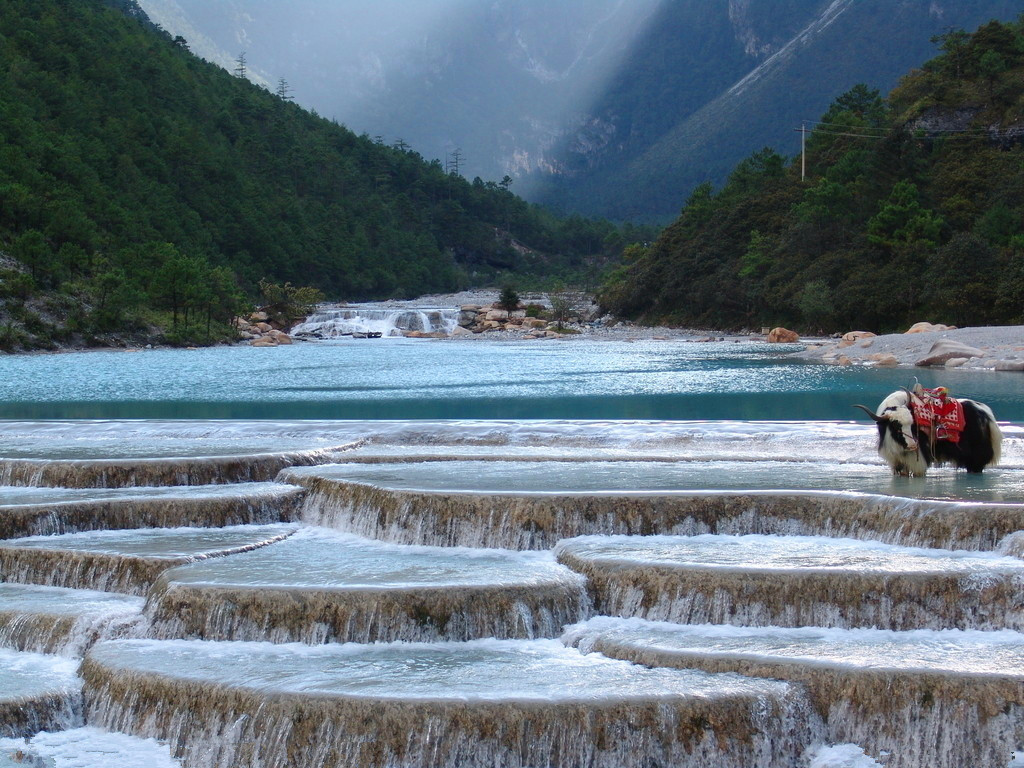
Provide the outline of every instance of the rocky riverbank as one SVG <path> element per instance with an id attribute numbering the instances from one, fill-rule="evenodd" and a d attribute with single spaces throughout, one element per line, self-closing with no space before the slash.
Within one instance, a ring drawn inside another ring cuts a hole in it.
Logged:
<path id="1" fill-rule="evenodd" d="M 977 370 L 1024 371 L 1024 326 L 1007 326 L 956 328 L 921 323 L 902 334 L 875 335 L 869 332 L 855 331 L 845 334 L 842 338 L 810 343 L 804 351 L 796 353 L 795 357 L 811 361 L 842 365 L 964 368 Z"/>

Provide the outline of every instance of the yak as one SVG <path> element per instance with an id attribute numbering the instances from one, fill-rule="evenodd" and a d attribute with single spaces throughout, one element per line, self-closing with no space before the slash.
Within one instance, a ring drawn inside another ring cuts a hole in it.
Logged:
<path id="1" fill-rule="evenodd" d="M 955 431 L 945 430 L 940 422 L 933 421 L 929 424 L 922 418 L 921 407 L 926 407 L 934 392 L 941 390 L 942 404 L 946 402 L 944 388 L 926 390 L 916 387 L 914 393 L 904 388 L 887 396 L 874 412 L 862 405 L 853 406 L 862 409 L 876 422 L 879 434 L 877 452 L 896 475 L 924 476 L 930 465 L 952 465 L 972 473 L 981 473 L 985 467 L 998 464 L 1001 453 L 1002 434 L 991 409 L 983 403 L 963 398 L 949 402 L 958 403 L 963 408 L 960 417 L 961 428 Z"/>

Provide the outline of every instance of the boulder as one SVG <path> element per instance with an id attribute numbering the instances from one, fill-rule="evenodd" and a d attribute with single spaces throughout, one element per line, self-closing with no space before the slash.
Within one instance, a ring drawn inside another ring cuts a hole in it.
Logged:
<path id="1" fill-rule="evenodd" d="M 465 312 L 471 312 L 475 313 L 479 311 L 482 307 L 478 304 L 464 304 L 460 306 L 460 311 Z"/>
<path id="2" fill-rule="evenodd" d="M 956 357 L 945 360 L 944 367 L 949 368 L 955 368 L 963 366 L 964 364 L 968 362 L 969 358 L 963 357 Z"/>
<path id="3" fill-rule="evenodd" d="M 949 326 L 942 324 L 934 324 L 922 321 L 914 324 L 904 334 L 912 334 L 928 332 L 943 331 L 954 330 L 957 326 Z"/>
<path id="4" fill-rule="evenodd" d="M 874 360 L 874 365 L 877 367 L 894 367 L 900 364 L 898 359 L 895 355 L 888 353 L 880 353 L 872 356 Z"/>
<path id="5" fill-rule="evenodd" d="M 771 330 L 767 337 L 767 341 L 771 343 L 794 343 L 799 341 L 799 334 L 783 327 L 776 327 Z"/>
<path id="6" fill-rule="evenodd" d="M 841 348 L 849 347 L 865 339 L 869 339 L 876 336 L 873 332 L 865 331 L 851 331 L 844 334 L 838 345 Z"/>
<path id="7" fill-rule="evenodd" d="M 251 342 L 251 346 L 256 347 L 274 347 L 279 346 L 277 342 L 271 339 L 267 338 L 260 338 Z"/>
<path id="8" fill-rule="evenodd" d="M 547 321 L 543 320 L 539 318 L 525 318 L 522 323 L 522 328 L 542 328 L 547 325 Z"/>
<path id="9" fill-rule="evenodd" d="M 460 325 L 453 329 L 451 336 L 454 337 L 465 337 L 474 335 L 473 331 L 467 328 Z"/>
<path id="10" fill-rule="evenodd" d="M 465 328 L 471 326 L 476 323 L 477 317 L 477 313 L 475 309 L 473 310 L 462 309 L 459 313 L 458 320 L 458 325 Z"/>
<path id="11" fill-rule="evenodd" d="M 1005 360 L 1005 359 L 997 362 L 994 370 L 1001 371 L 1024 371 L 1024 361 L 1020 360 Z"/>
<path id="12" fill-rule="evenodd" d="M 920 367 L 944 365 L 947 360 L 958 358 L 975 358 L 984 356 L 984 351 L 959 342 L 947 339 L 940 339 L 933 344 L 926 357 L 918 361 L 914 364 Z"/>
<path id="13" fill-rule="evenodd" d="M 268 314 L 262 311 L 258 311 L 252 313 L 249 318 L 251 322 L 264 322 L 268 320 Z"/>
<path id="14" fill-rule="evenodd" d="M 254 326 L 259 332 L 264 334 L 268 333 L 273 330 L 275 330 L 272 326 L 265 322 L 259 322 Z"/>
<path id="15" fill-rule="evenodd" d="M 509 318 L 509 312 L 503 309 L 491 309 L 486 314 L 485 319 L 488 321 L 493 321 L 506 322 Z"/>

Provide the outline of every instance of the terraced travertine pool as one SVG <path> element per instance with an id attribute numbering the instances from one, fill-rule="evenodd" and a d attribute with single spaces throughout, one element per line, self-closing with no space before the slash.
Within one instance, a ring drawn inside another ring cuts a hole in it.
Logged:
<path id="1" fill-rule="evenodd" d="M 345 343 L 285 353 L 297 368 L 266 380 L 266 397 L 240 382 L 242 364 L 264 364 L 247 349 L 216 357 L 224 378 L 208 386 L 209 352 L 157 354 L 124 392 L 86 385 L 78 402 L 59 401 L 61 375 L 2 397 L 8 419 L 0 427 L 0 680 L 31 670 L 42 687 L 0 711 L 0 765 L 54 764 L 79 753 L 78 765 L 285 766 L 420 766 L 784 768 L 839 765 L 843 755 L 890 768 L 1006 767 L 1024 746 L 1024 569 L 1019 558 L 1024 527 L 1024 428 L 1006 423 L 1003 464 L 977 478 L 942 469 L 923 479 L 892 478 L 873 452 L 873 429 L 827 403 L 868 401 L 892 389 L 891 373 L 827 371 L 782 363 L 769 351 L 711 345 L 705 350 L 618 344 L 598 352 L 483 345 L 474 357 L 458 346 L 398 344 L 378 354 L 376 376 L 352 368 L 374 357 Z M 993 373 L 983 397 L 1013 415 L 1019 384 Z M 170 398 L 148 387 L 175 366 L 193 377 Z M 268 420 L 272 403 L 302 415 L 356 416 L 357 420 Z M 259 421 L 194 418 L 241 407 L 252 398 Z M 99 415 L 192 415 L 191 419 L 72 420 L 89 411 Z M 519 364 L 520 381 L 506 385 L 492 367 L 503 354 L 503 374 Z M 770 420 L 775 417 L 811 403 L 800 421 Z M 97 362 L 97 376 L 122 366 L 112 355 Z M 60 419 L 33 420 L 36 408 Z"/>

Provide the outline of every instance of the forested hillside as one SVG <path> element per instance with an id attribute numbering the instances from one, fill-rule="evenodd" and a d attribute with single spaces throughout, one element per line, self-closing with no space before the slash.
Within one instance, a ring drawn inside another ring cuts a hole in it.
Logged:
<path id="1" fill-rule="evenodd" d="M 650 247 L 630 247 L 625 262 L 603 286 L 601 301 L 605 308 L 629 317 L 687 325 L 742 329 L 781 324 L 809 331 L 892 330 L 919 320 L 957 324 L 1024 323 L 1024 17 L 1014 23 L 989 22 L 972 34 L 953 29 L 936 40 L 943 53 L 903 79 L 887 99 L 861 85 L 836 100 L 807 136 L 806 179 L 802 181 L 800 157 L 791 162 L 768 147 L 741 161 L 718 192 L 706 183 L 691 195 L 680 217 Z"/>
<path id="2" fill-rule="evenodd" d="M 166 314 L 179 341 L 194 340 L 233 312 L 237 300 L 253 291 L 260 279 L 314 285 L 338 300 L 407 296 L 485 283 L 509 273 L 532 278 L 578 276 L 621 245 L 613 225 L 578 218 L 560 219 L 522 201 L 499 183 L 464 180 L 401 146 L 391 148 L 299 108 L 282 92 L 273 94 L 192 55 L 183 39 L 172 39 L 137 16 L 113 9 L 100 0 L 6 0 L 0 6 L 0 209 L 0 349 L 48 342 L 47 338 L 127 329 Z"/>
<path id="3" fill-rule="evenodd" d="M 1021 12 L 1021 0 L 557 0 L 489 0 L 485 3 L 456 0 L 288 0 L 138 0 L 165 29 L 184 36 L 205 57 L 231 70 L 240 51 L 246 50 L 252 75 L 273 86 L 283 75 L 300 103 L 389 141 L 400 136 L 424 155 L 441 157 L 460 147 L 466 174 L 498 179 L 511 174 L 518 194 L 563 210 L 624 220 L 670 223 L 691 191 L 704 180 L 720 186 L 737 162 L 766 143 L 788 154 L 795 149 L 800 121 L 820 114 L 836 96 L 861 81 L 889 91 L 903 74 L 934 54 L 929 38 L 951 27 L 973 29 L 992 18 L 1011 20 Z"/>

